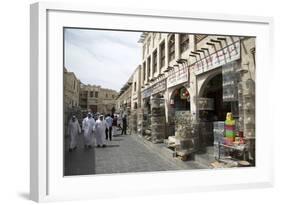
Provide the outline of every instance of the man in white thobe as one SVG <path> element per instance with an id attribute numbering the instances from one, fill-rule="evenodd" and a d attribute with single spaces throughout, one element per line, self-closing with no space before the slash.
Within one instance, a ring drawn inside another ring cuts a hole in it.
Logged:
<path id="1" fill-rule="evenodd" d="M 94 134 L 95 124 L 95 120 L 93 118 L 91 113 L 88 113 L 87 117 L 83 119 L 82 126 L 84 133 L 84 144 L 85 148 L 91 148 L 94 142 Z"/>
<path id="2" fill-rule="evenodd" d="M 95 127 L 96 137 L 96 141 L 97 147 L 106 147 L 105 143 L 104 142 L 106 137 L 105 132 L 106 128 L 108 128 L 108 125 L 104 119 L 103 115 L 102 114 L 96 122 Z"/>
<path id="3" fill-rule="evenodd" d="M 81 129 L 78 121 L 76 117 L 76 116 L 73 115 L 71 120 L 69 121 L 68 128 L 68 136 L 70 137 L 70 141 L 69 152 L 71 152 L 77 148 L 78 135 L 81 133 Z"/>

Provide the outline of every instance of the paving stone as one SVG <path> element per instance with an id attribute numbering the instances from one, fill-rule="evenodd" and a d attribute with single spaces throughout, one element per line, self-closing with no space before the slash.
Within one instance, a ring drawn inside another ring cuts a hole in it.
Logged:
<path id="1" fill-rule="evenodd" d="M 165 171 L 182 170 L 182 166 L 180 166 L 175 163 L 171 163 L 170 159 L 166 159 L 157 152 L 153 151 L 153 147 L 149 147 L 137 140 L 136 141 L 136 136 L 128 135 L 118 135 L 113 137 L 112 141 L 106 141 L 107 147 L 103 148 L 95 148 L 88 150 L 84 150 L 81 145 L 83 145 L 81 140 L 79 143 L 79 148 L 76 150 L 70 153 L 66 150 L 65 171 L 66 175 L 74 175 L 97 174 L 125 173 L 132 172 L 142 172 Z M 200 168 L 196 163 L 190 162 L 190 166 L 187 167 L 187 169 L 193 169 Z"/>

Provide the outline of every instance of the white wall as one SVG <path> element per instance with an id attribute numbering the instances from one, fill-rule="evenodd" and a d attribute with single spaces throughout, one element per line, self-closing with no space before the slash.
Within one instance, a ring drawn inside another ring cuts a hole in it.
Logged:
<path id="1" fill-rule="evenodd" d="M 0 181 L 0 196 L 1 204 L 35 204 L 27 200 L 29 189 L 29 4 L 36 1 L 24 0 L 11 0 L 9 1 L 1 1 L 0 13 L 1 29 L 0 35 L 1 89 L 1 99 L 0 103 L 1 113 L 1 141 L 0 154 L 1 158 Z M 280 124 L 279 116 L 281 116 L 280 107 L 280 98 L 281 92 L 276 90 L 271 91 L 273 107 L 268 109 L 275 117 L 275 121 L 272 126 L 275 131 L 275 146 L 276 154 L 275 161 L 278 162 L 276 169 L 276 188 L 216 192 L 200 193 L 183 193 L 176 195 L 148 196 L 140 198 L 113 199 L 93 201 L 98 204 L 144 204 L 218 204 L 237 205 L 236 197 L 241 204 L 280 204 L 281 183 L 280 182 L 281 171 L 280 166 L 280 158 L 281 154 L 277 147 L 280 146 L 280 133 L 277 135 Z M 280 40 L 281 32 L 281 16 L 280 7 L 277 0 L 269 0 L 251 1 L 239 0 L 228 2 L 224 0 L 215 0 L 211 1 L 205 0 L 196 1 L 176 0 L 170 1 L 152 0 L 140 0 L 136 1 L 124 0 L 105 0 L 101 1 L 97 0 L 91 0 L 99 5 L 114 7 L 157 9 L 176 10 L 186 10 L 206 12 L 213 12 L 252 15 L 274 16 L 275 24 L 274 32 L 275 38 L 274 48 L 276 60 L 275 71 L 272 82 L 276 84 L 276 88 L 280 86 L 279 76 L 281 76 L 279 60 L 281 55 L 279 48 L 281 44 Z M 92 200 L 81 202 L 69 202 L 63 204 L 93 204 Z M 274 68 L 268 68 L 270 73 Z"/>

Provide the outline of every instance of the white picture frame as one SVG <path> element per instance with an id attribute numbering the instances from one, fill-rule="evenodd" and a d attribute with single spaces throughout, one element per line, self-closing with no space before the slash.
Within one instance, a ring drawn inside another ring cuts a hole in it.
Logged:
<path id="1" fill-rule="evenodd" d="M 30 26 L 31 78 L 30 91 L 31 125 L 30 132 L 30 198 L 36 202 L 45 201 L 81 199 L 91 199 L 107 197 L 170 193 L 194 191 L 215 190 L 273 186 L 273 139 L 268 137 L 272 116 L 264 108 L 270 106 L 268 89 L 271 89 L 271 84 L 262 82 L 270 82 L 271 76 L 266 70 L 267 67 L 273 68 L 271 51 L 273 46 L 273 19 L 268 17 L 259 17 L 202 13 L 174 11 L 139 10 L 116 8 L 98 8 L 94 5 L 81 4 L 51 3 L 42 2 L 31 5 Z M 256 97 L 257 155 L 256 167 L 252 168 L 234 169 L 208 170 L 178 171 L 120 174 L 91 176 L 63 177 L 62 166 L 62 145 L 63 141 L 62 132 L 62 104 L 62 72 L 58 69 L 63 69 L 62 59 L 63 55 L 62 33 L 63 27 L 101 28 L 106 29 L 139 30 L 184 32 L 235 35 L 248 35 L 257 37 L 257 54 Z M 263 119 L 268 119 L 265 123 Z M 107 189 L 108 185 L 112 189 Z"/>

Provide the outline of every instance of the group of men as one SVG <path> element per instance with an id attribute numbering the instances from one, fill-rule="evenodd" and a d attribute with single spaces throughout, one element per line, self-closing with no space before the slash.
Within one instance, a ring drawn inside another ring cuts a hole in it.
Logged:
<path id="1" fill-rule="evenodd" d="M 118 129 L 122 130 L 122 134 L 126 135 L 127 123 L 126 114 L 122 119 L 116 115 L 111 116 L 108 114 L 104 120 L 104 115 L 99 115 L 96 121 L 93 117 L 92 113 L 89 112 L 82 122 L 83 137 L 84 143 L 84 147 L 90 149 L 94 143 L 94 139 L 96 139 L 96 147 L 106 147 L 105 140 L 112 140 L 112 136 L 116 135 Z M 81 129 L 77 118 L 73 115 L 70 121 L 69 121 L 67 133 L 70 137 L 70 141 L 69 152 L 71 152 L 77 148 L 78 137 L 81 132 Z"/>

